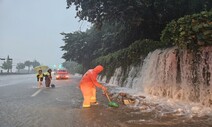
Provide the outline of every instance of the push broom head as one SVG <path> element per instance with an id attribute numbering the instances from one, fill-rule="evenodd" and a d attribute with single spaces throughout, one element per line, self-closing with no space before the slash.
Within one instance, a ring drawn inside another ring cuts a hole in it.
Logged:
<path id="1" fill-rule="evenodd" d="M 118 108 L 120 106 L 118 104 L 110 100 L 110 96 L 109 98 L 107 91 L 104 91 L 105 94 L 109 102 L 108 105 L 109 107 L 113 107 Z"/>
<path id="2" fill-rule="evenodd" d="M 111 101 L 111 102 L 108 103 L 109 108 L 110 107 L 113 107 L 118 108 L 120 106 L 116 103 Z"/>

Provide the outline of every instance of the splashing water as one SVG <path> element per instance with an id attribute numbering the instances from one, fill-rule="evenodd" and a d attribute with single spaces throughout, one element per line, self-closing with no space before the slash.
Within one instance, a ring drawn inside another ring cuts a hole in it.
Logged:
<path id="1" fill-rule="evenodd" d="M 172 98 L 176 100 L 181 100 L 187 102 L 196 102 L 209 107 L 212 105 L 212 75 L 211 77 L 212 69 L 212 47 L 208 47 L 202 48 L 199 52 L 195 54 L 186 50 L 180 50 L 175 47 L 161 50 L 156 50 L 150 53 L 141 61 L 141 65 L 137 66 L 130 66 L 128 69 L 128 73 L 127 78 L 122 85 L 123 74 L 121 68 L 117 68 L 114 74 L 110 80 L 109 84 L 117 85 L 126 87 L 141 91 L 155 96 L 159 96 Z M 102 79 L 106 79 L 105 77 Z"/>
<path id="2" fill-rule="evenodd" d="M 180 50 L 176 47 L 160 50 L 156 50 L 148 54 L 141 62 L 140 66 L 130 66 L 127 77 L 123 85 L 121 80 L 123 75 L 122 74 L 122 68 L 117 68 L 114 74 L 108 84 L 115 86 L 125 86 L 121 88 L 118 87 L 110 92 L 115 93 L 125 92 L 131 95 L 135 96 L 136 100 L 134 104 L 128 106 L 131 108 L 135 109 L 134 114 L 153 114 L 150 120 L 148 116 L 141 119 L 136 120 L 137 123 L 147 124 L 168 125 L 179 123 L 199 122 L 196 126 L 212 126 L 212 108 L 211 110 L 212 102 L 212 75 L 211 77 L 212 69 L 212 47 L 205 47 L 200 49 L 197 53 L 193 53 L 187 50 Z M 140 95 L 147 97 L 144 99 L 137 97 Z M 136 121 L 134 120 L 129 120 L 128 123 Z M 102 78 L 106 80 L 106 77 Z"/>
<path id="3" fill-rule="evenodd" d="M 163 126 L 168 125 L 166 126 L 179 125 L 189 124 L 190 126 L 197 123 L 202 126 L 202 125 L 211 126 L 212 122 L 210 122 L 212 119 L 212 109 L 208 107 L 205 107 L 197 103 L 188 103 L 172 99 L 167 98 L 163 98 L 156 96 L 151 96 L 142 92 L 133 89 L 120 87 L 116 86 L 118 87 L 113 87 L 110 92 L 114 94 L 125 93 L 126 93 L 132 96 L 135 100 L 135 102 L 127 105 L 130 109 L 134 109 L 128 113 L 132 114 L 130 115 L 135 115 L 139 116 L 139 119 L 133 118 L 127 121 L 128 123 L 133 124 L 131 123 L 150 125 L 159 125 Z"/>

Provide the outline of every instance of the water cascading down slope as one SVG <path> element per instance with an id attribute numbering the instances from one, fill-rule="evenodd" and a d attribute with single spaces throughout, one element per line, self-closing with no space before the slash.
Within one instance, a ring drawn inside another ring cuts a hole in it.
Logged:
<path id="1" fill-rule="evenodd" d="M 184 101 L 191 102 L 196 102 L 206 106 L 212 106 L 212 75 L 211 77 L 212 69 L 212 47 L 206 47 L 202 48 L 197 52 L 193 52 L 188 50 L 184 50 L 173 47 L 174 48 L 162 49 L 158 49 L 150 53 L 144 58 L 142 60 L 140 66 L 132 66 L 128 67 L 127 75 L 123 75 L 121 68 L 117 68 L 114 74 L 110 80 L 108 84 L 117 84 L 121 86 L 127 87 L 142 91 L 151 95 L 167 97 Z"/>

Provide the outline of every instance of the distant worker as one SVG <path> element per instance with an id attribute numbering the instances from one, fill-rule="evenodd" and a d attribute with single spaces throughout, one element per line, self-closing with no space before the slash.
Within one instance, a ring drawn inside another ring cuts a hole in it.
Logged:
<path id="1" fill-rule="evenodd" d="M 39 70 L 37 75 L 38 87 L 39 88 L 43 87 L 42 86 L 43 76 L 44 76 L 42 70 Z"/>
<path id="2" fill-rule="evenodd" d="M 51 81 L 52 79 L 52 75 L 51 77 L 52 70 L 50 69 L 48 69 L 47 72 L 44 73 L 45 79 L 45 83 L 46 87 L 50 87 Z"/>
<path id="3" fill-rule="evenodd" d="M 97 66 L 93 69 L 89 69 L 83 76 L 80 82 L 80 88 L 83 95 L 84 100 L 83 103 L 83 107 L 85 108 L 90 107 L 91 104 L 98 104 L 96 100 L 96 87 L 98 87 L 102 89 L 104 91 L 108 90 L 107 89 L 106 87 L 97 82 L 97 77 L 99 73 L 103 71 L 103 67 L 100 65 Z"/>

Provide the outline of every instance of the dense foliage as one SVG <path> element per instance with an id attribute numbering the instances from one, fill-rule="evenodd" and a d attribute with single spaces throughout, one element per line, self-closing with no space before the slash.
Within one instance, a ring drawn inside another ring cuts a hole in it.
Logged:
<path id="1" fill-rule="evenodd" d="M 83 65 L 85 67 L 90 67 L 89 63 L 94 59 L 98 58 L 99 56 L 106 55 L 111 52 L 117 51 L 117 50 L 128 47 L 131 43 L 131 41 L 134 41 L 139 39 L 134 36 L 137 34 L 134 34 L 123 25 L 121 24 L 116 24 L 113 26 L 106 23 L 102 26 L 102 31 L 96 29 L 93 27 L 85 32 L 77 31 L 79 32 L 69 33 L 62 33 L 60 34 L 64 36 L 63 40 L 65 43 L 65 45 L 61 47 L 63 51 L 67 51 L 63 54 L 63 58 L 67 60 L 67 61 L 71 60 Z"/>
<path id="2" fill-rule="evenodd" d="M 211 0 L 67 0 L 67 7 L 68 9 L 71 5 L 75 5 L 77 11 L 76 16 L 82 20 L 86 20 L 90 22 L 95 24 L 99 29 L 105 21 L 110 23 L 119 22 L 123 23 L 130 26 L 134 30 L 133 34 L 135 31 L 139 32 L 139 36 L 143 36 L 145 38 L 154 39 L 158 40 L 160 36 L 161 31 L 170 20 L 179 18 L 185 15 L 190 14 L 196 13 L 202 11 L 211 9 L 212 4 Z"/>
<path id="3" fill-rule="evenodd" d="M 82 65 L 79 64 L 75 62 L 71 61 L 64 61 L 66 62 L 62 62 L 64 63 L 62 64 L 64 68 L 68 69 L 68 71 L 72 74 L 79 73 L 83 73 L 83 69 Z"/>
<path id="4" fill-rule="evenodd" d="M 165 46 L 161 43 L 157 41 L 154 41 L 146 39 L 144 40 L 140 40 L 136 41 L 131 45 L 127 48 L 125 48 L 113 53 L 109 53 L 108 55 L 100 57 L 92 61 L 92 65 L 94 66 L 100 64 L 104 66 L 105 68 L 104 74 L 109 78 L 113 75 L 113 73 L 117 67 L 122 67 L 123 70 L 126 71 L 127 67 L 133 64 L 135 64 L 135 65 L 140 63 L 142 58 L 141 57 L 142 54 L 144 58 L 149 52 L 150 52 L 158 48 L 164 47 Z"/>
<path id="5" fill-rule="evenodd" d="M 9 73 L 9 70 L 12 69 L 12 59 L 10 59 L 9 55 L 6 60 L 7 61 L 4 61 L 2 65 L 2 69 L 7 70 L 7 73 Z"/>
<path id="6" fill-rule="evenodd" d="M 20 70 L 25 68 L 25 64 L 23 63 L 17 63 L 16 69 L 17 69 L 19 73 L 20 71 Z"/>
<path id="7" fill-rule="evenodd" d="M 128 65 L 135 62 L 136 64 L 138 58 L 141 54 L 145 56 L 148 52 L 158 48 L 170 46 L 177 44 L 178 43 L 171 43 L 167 41 L 158 42 L 156 41 L 160 40 L 161 32 L 170 21 L 175 20 L 186 15 L 192 14 L 203 11 L 207 11 L 211 10 L 212 4 L 212 0 L 112 0 L 67 0 L 67 8 L 73 5 L 76 7 L 77 14 L 75 15 L 81 20 L 86 20 L 93 23 L 93 27 L 85 32 L 61 33 L 64 37 L 63 39 L 66 45 L 60 47 L 65 51 L 62 57 L 67 61 L 71 60 L 83 65 L 83 67 L 87 69 L 96 64 L 100 64 L 113 66 L 117 67 L 121 64 L 121 67 L 124 60 L 127 66 Z M 163 37 L 168 37 L 169 32 L 163 32 Z M 149 39 L 148 41 L 145 39 Z M 138 46 L 143 45 L 140 47 Z"/>
<path id="8" fill-rule="evenodd" d="M 67 60 L 67 61 L 71 60 L 81 64 L 85 67 L 88 67 L 90 59 L 93 59 L 94 55 L 94 54 L 93 50 L 97 48 L 98 48 L 98 44 L 101 44 L 99 43 L 98 42 L 96 46 L 95 39 L 93 44 L 93 41 L 90 41 L 91 38 L 88 38 L 88 34 L 84 32 L 73 32 L 75 33 L 70 33 L 68 34 L 64 33 L 60 33 L 65 36 L 63 40 L 64 40 L 65 44 L 66 45 L 61 47 L 63 51 L 64 50 L 68 52 L 64 53 L 63 58 Z"/>
<path id="9" fill-rule="evenodd" d="M 209 45 L 211 45 L 212 43 L 212 11 L 208 12 L 202 12 L 198 14 L 188 15 L 181 18 L 177 20 L 174 20 L 166 26 L 167 27 L 163 30 L 161 38 L 161 41 L 165 43 L 173 43 L 173 45 L 177 45 L 182 48 L 185 48 L 194 49 L 200 46 Z"/>
<path id="10" fill-rule="evenodd" d="M 32 61 L 28 60 L 24 62 L 24 65 L 28 67 L 28 72 L 29 74 L 30 70 L 31 65 L 33 68 L 40 65 L 40 63 L 36 60 Z"/>
<path id="11" fill-rule="evenodd" d="M 40 63 L 36 60 L 35 60 L 31 62 L 31 64 L 33 68 L 37 66 L 40 66 Z"/>

